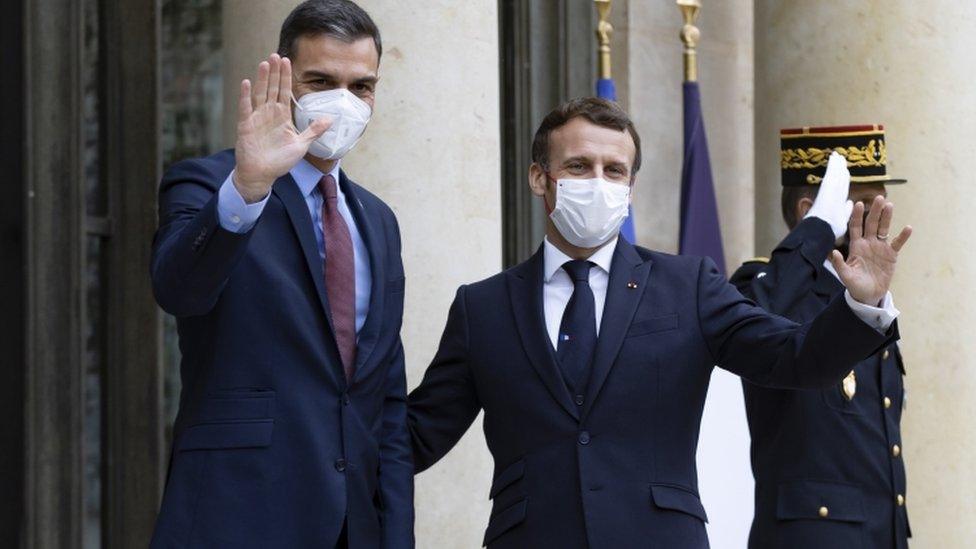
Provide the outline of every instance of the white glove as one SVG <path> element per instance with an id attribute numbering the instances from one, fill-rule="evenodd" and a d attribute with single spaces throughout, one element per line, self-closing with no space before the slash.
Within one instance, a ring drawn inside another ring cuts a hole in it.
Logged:
<path id="1" fill-rule="evenodd" d="M 853 207 L 853 203 L 849 198 L 850 175 L 845 158 L 835 151 L 830 155 L 825 175 L 814 203 L 804 219 L 814 217 L 821 219 L 829 224 L 836 239 L 840 239 L 847 231 L 849 222 Z"/>

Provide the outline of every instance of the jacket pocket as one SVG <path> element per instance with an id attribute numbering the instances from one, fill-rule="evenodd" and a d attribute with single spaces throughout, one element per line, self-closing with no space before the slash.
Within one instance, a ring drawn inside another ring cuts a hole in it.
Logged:
<path id="1" fill-rule="evenodd" d="M 270 419 L 274 417 L 276 394 L 272 389 L 234 389 L 232 390 L 222 390 L 211 393 L 201 401 L 194 415 L 194 424 L 232 420 Z"/>
<path id="2" fill-rule="evenodd" d="M 683 512 L 699 519 L 704 522 L 709 522 L 703 506 L 697 493 L 687 488 L 668 484 L 651 484 L 651 493 L 652 503 L 659 508 Z"/>
<path id="3" fill-rule="evenodd" d="M 852 485 L 819 481 L 801 480 L 782 483 L 778 486 L 778 492 L 776 513 L 779 520 L 802 520 L 835 521 L 855 523 L 862 523 L 866 520 L 863 508 L 863 497 L 860 488 Z"/>
<path id="4" fill-rule="evenodd" d="M 188 427 L 180 435 L 176 448 L 177 452 L 192 450 L 213 450 L 228 449 L 261 448 L 270 446 L 274 424 L 274 419 L 261 419 L 257 420 L 244 420 L 203 423 Z"/>
<path id="5" fill-rule="evenodd" d="M 501 470 L 492 483 L 489 495 L 489 499 L 494 499 L 500 492 L 520 479 L 524 476 L 525 459 L 522 459 Z"/>
<path id="6" fill-rule="evenodd" d="M 675 313 L 659 316 L 637 322 L 631 325 L 625 337 L 634 337 L 675 329 L 678 327 L 678 315 Z"/>
<path id="7" fill-rule="evenodd" d="M 508 531 L 522 523 L 525 519 L 527 510 L 528 498 L 524 498 L 502 510 L 492 514 L 484 536 L 483 546 L 487 546 L 493 541 Z"/>

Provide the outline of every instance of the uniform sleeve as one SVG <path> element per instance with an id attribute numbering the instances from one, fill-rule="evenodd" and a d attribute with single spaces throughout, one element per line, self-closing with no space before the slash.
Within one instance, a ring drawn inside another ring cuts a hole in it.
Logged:
<path id="1" fill-rule="evenodd" d="M 420 472 L 430 467 L 445 455 L 459 440 L 471 425 L 481 408 L 468 360 L 468 331 L 464 286 L 458 292 L 450 310 L 447 323 L 436 355 L 426 372 L 421 384 L 409 394 L 409 424 L 416 472 Z"/>
<path id="2" fill-rule="evenodd" d="M 818 218 L 807 218 L 795 227 L 775 248 L 767 264 L 758 269 L 753 265 L 743 266 L 731 279 L 743 295 L 754 301 L 769 312 L 784 315 L 789 313 L 796 305 L 799 299 L 803 299 L 814 286 L 818 270 L 834 248 L 834 236 L 829 224 Z"/>

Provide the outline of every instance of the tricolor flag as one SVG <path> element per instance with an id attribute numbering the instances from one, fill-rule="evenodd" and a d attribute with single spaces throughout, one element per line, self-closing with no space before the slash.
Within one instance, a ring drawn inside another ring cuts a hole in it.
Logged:
<path id="1" fill-rule="evenodd" d="M 612 78 L 601 78 L 597 80 L 596 91 L 598 97 L 616 102 L 615 84 Z M 628 209 L 628 216 L 621 228 L 620 233 L 629 243 L 636 243 L 632 207 Z"/>
<path id="2" fill-rule="evenodd" d="M 685 81 L 683 85 L 684 123 L 684 156 L 682 168 L 682 184 L 681 189 L 679 253 L 706 256 L 713 259 L 721 272 L 725 275 L 725 265 L 717 207 L 710 164 L 706 135 L 702 116 L 698 83 L 694 81 Z"/>

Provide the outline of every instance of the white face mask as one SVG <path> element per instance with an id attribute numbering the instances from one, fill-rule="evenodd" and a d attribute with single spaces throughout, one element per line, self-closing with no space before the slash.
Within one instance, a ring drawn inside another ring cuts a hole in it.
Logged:
<path id="1" fill-rule="evenodd" d="M 294 113 L 295 125 L 299 132 L 303 132 L 314 121 L 325 116 L 332 120 L 332 124 L 328 130 L 311 144 L 309 151 L 314 156 L 329 160 L 341 158 L 355 146 L 363 134 L 371 116 L 371 109 L 369 105 L 347 90 L 341 88 L 305 94 L 295 102 L 297 108 Z"/>
<path id="2" fill-rule="evenodd" d="M 556 183 L 556 202 L 550 216 L 556 228 L 569 243 L 582 248 L 592 248 L 602 245 L 616 235 L 628 215 L 630 186 L 611 183 L 601 178 L 593 179 L 559 179 Z"/>

